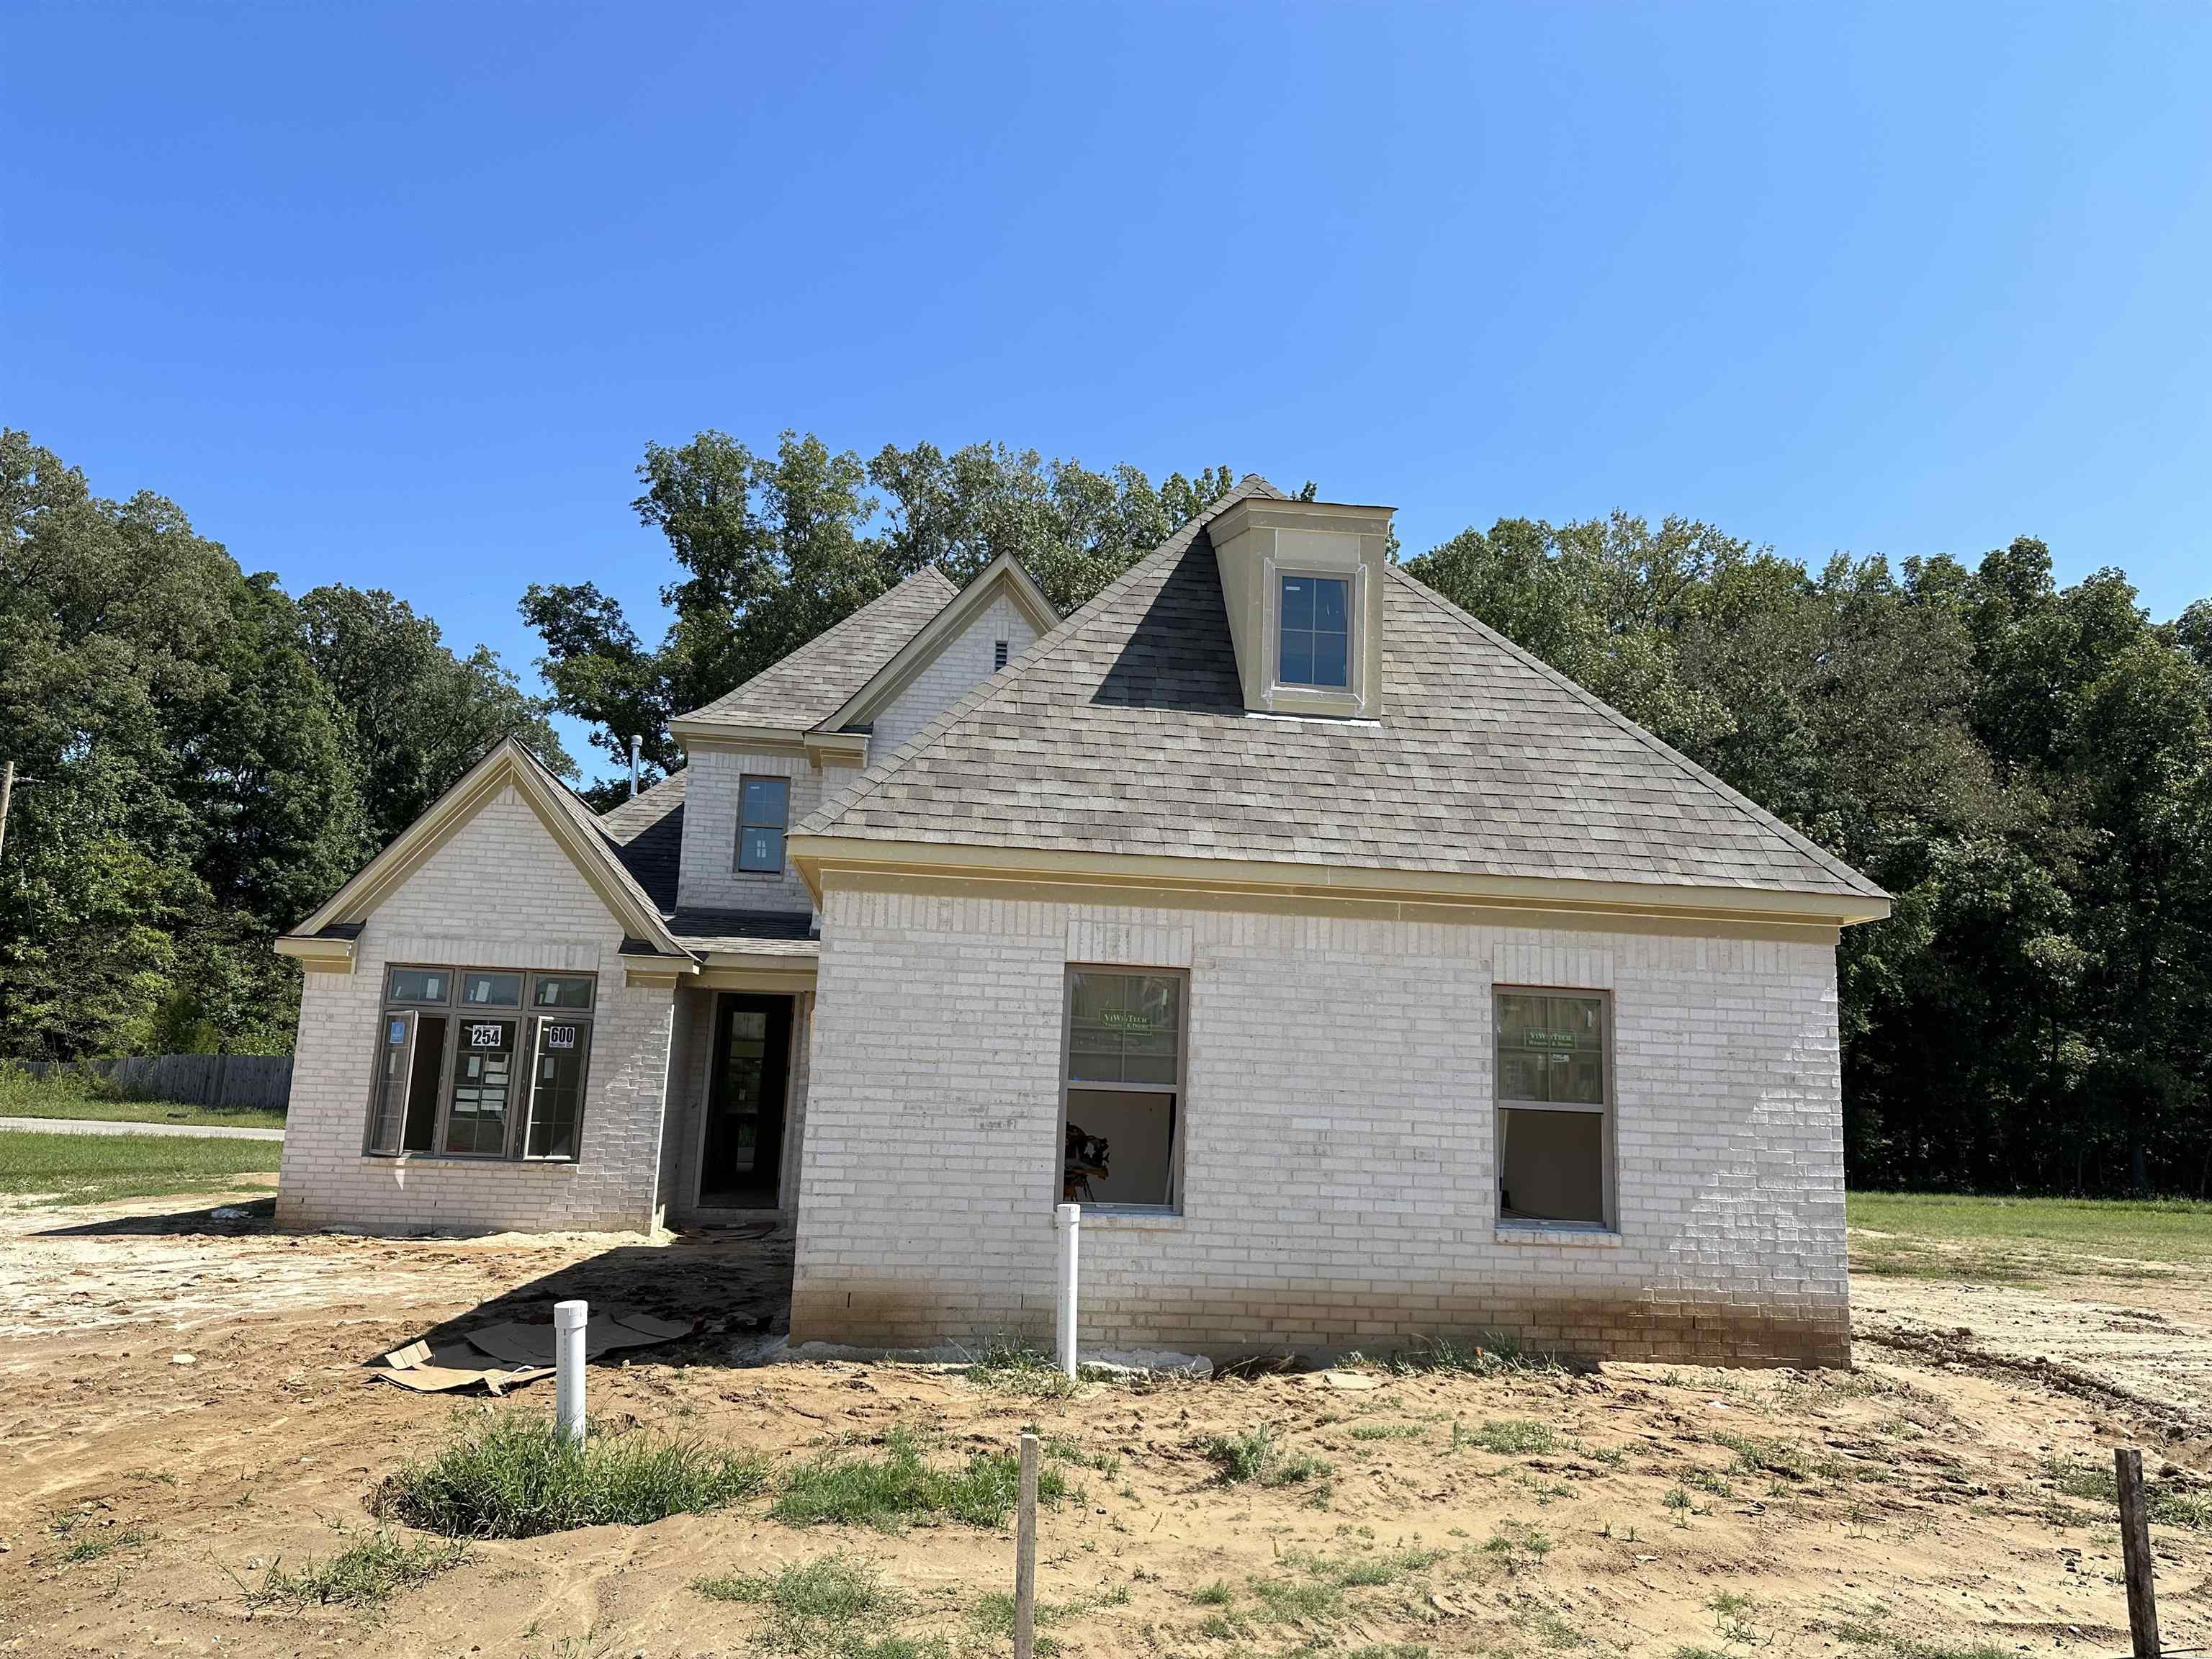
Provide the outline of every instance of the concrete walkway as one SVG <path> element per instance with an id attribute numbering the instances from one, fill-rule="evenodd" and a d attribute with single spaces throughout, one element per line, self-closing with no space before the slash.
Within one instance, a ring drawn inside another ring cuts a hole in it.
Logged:
<path id="1" fill-rule="evenodd" d="M 228 1139 L 281 1142 L 284 1137 L 282 1130 L 248 1127 L 0 1115 L 0 1131 L 24 1131 L 70 1134 L 119 1135 Z"/>

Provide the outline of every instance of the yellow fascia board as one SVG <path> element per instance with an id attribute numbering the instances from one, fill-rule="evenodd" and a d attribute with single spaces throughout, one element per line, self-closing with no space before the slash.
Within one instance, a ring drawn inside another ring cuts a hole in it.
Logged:
<path id="1" fill-rule="evenodd" d="M 911 637 L 893 657 L 836 711 L 814 727 L 816 732 L 827 732 L 870 720 L 923 672 L 953 637 L 1003 589 L 1041 637 L 1051 632 L 1061 619 L 1039 586 L 1012 554 L 1000 554 Z"/>
<path id="2" fill-rule="evenodd" d="M 799 992 L 811 990 L 816 985 L 817 964 L 814 957 L 767 958 L 739 952 L 709 952 L 696 983 L 702 989 L 773 992 Z"/>
<path id="3" fill-rule="evenodd" d="M 681 718 L 670 722 L 670 735 L 688 750 L 714 749 L 793 755 L 805 753 L 807 732 L 800 728 L 744 725 Z"/>
<path id="4" fill-rule="evenodd" d="M 286 935 L 276 939 L 272 946 L 277 954 L 299 961 L 304 971 L 343 974 L 352 973 L 356 962 L 356 941 L 351 939 Z"/>
<path id="5" fill-rule="evenodd" d="M 362 921 L 456 835 L 498 791 L 512 784 L 614 918 L 635 937 L 650 939 L 675 952 L 682 951 L 659 914 L 613 880 L 599 850 L 584 842 L 582 827 L 548 793 L 551 787 L 531 758 L 511 738 L 500 744 L 289 937 L 315 935 L 336 922 Z"/>
<path id="6" fill-rule="evenodd" d="M 1696 886 L 1365 868 L 1362 867 L 871 840 L 798 833 L 788 840 L 790 856 L 818 905 L 830 878 L 845 874 L 1024 882 L 1041 887 L 1143 890 L 1166 898 L 1265 895 L 1285 900 L 1347 901 L 1583 916 L 1598 924 L 1610 915 L 1679 919 L 1703 923 L 1838 928 L 1888 916 L 1891 901 L 1873 896 L 1790 892 L 1735 886 Z"/>

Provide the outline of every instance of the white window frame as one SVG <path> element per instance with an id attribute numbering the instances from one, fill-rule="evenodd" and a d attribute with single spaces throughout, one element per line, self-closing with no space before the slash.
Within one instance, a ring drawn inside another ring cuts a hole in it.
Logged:
<path id="1" fill-rule="evenodd" d="M 1611 991 L 1597 988 L 1496 983 L 1492 987 L 1491 1053 L 1493 1089 L 1492 1124 L 1493 1177 L 1492 1187 L 1497 1224 L 1502 1228 L 1575 1233 L 1613 1233 L 1619 1230 L 1614 996 Z M 1598 1115 L 1601 1119 L 1600 1189 L 1603 1218 L 1598 1223 L 1505 1215 L 1504 1196 L 1506 1110 L 1567 1112 Z M 1601 1100 L 1598 1103 L 1528 1100 L 1506 1097 L 1503 1088 L 1501 999 L 1510 995 L 1555 997 L 1597 1001 L 1600 1010 Z"/>
<path id="2" fill-rule="evenodd" d="M 1169 1094 L 1175 1097 L 1173 1144 L 1170 1149 L 1168 1201 L 1164 1204 L 1098 1203 L 1083 1206 L 1085 1214 L 1181 1218 L 1184 1212 L 1184 1168 L 1190 1118 L 1188 1085 L 1191 978 L 1188 969 L 1120 963 L 1069 962 L 1064 966 L 1058 1119 L 1053 1140 L 1051 1199 L 1055 1208 L 1062 1200 L 1065 1148 L 1071 1091 Z M 1181 981 L 1177 1002 L 1176 1075 L 1173 1085 L 1125 1082 L 1109 1083 L 1072 1079 L 1073 988 L 1078 974 L 1111 975 L 1122 977 L 1170 977 Z"/>

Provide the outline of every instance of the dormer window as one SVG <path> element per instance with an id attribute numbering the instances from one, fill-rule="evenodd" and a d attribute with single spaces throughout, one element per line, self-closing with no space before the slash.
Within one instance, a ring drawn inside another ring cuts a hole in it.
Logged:
<path id="1" fill-rule="evenodd" d="M 1278 682 L 1284 684 L 1340 690 L 1350 684 L 1349 579 L 1298 574 L 1280 576 Z"/>

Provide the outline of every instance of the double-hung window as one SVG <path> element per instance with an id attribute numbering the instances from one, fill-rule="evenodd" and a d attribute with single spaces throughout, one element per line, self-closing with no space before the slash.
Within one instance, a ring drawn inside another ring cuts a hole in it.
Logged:
<path id="1" fill-rule="evenodd" d="M 1499 1216 L 1503 1221 L 1607 1226 L 1610 1220 L 1611 1075 L 1607 998 L 1595 993 L 1514 989 L 1495 993 L 1497 1103 L 1496 1134 Z"/>
<path id="2" fill-rule="evenodd" d="M 1281 684 L 1331 690 L 1350 689 L 1350 611 L 1352 582 L 1349 577 L 1285 573 L 1279 579 L 1279 626 L 1277 681 Z"/>
<path id="3" fill-rule="evenodd" d="M 781 872 L 784 864 L 785 839 L 788 811 L 789 781 L 787 777 L 747 775 L 741 780 L 737 867 L 740 872 Z"/>
<path id="4" fill-rule="evenodd" d="M 380 1156 L 413 1153 L 481 1158 L 573 1160 L 578 1155 L 596 995 L 594 975 L 398 966 L 387 972 L 367 1150 Z"/>
<path id="5" fill-rule="evenodd" d="M 1069 969 L 1066 988 L 1061 1200 L 1123 1208 L 1172 1212 L 1180 1209 L 1187 978 L 1171 970 L 1080 967 Z"/>

